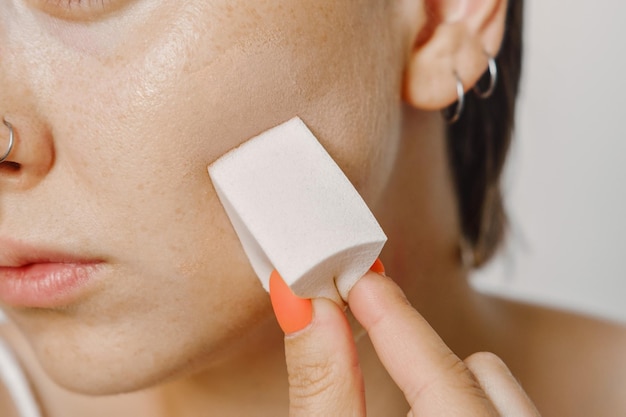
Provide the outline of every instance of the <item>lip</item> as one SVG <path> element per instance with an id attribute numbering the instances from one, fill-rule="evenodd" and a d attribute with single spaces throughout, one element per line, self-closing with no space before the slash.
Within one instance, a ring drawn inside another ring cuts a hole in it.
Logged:
<path id="1" fill-rule="evenodd" d="M 97 259 L 75 255 L 70 251 L 66 252 L 14 241 L 0 240 L 0 301 L 11 307 L 56 308 L 66 306 L 76 301 L 86 290 L 94 280 L 96 273 L 102 268 L 102 261 Z"/>

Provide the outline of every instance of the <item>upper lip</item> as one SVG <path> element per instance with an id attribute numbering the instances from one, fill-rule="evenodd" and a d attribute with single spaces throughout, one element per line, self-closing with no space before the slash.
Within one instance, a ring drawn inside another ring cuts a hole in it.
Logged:
<path id="1" fill-rule="evenodd" d="M 64 263 L 73 264 L 98 262 L 98 260 L 90 259 L 86 257 L 74 254 L 70 251 L 57 249 L 49 246 L 32 244 L 10 239 L 0 238 L 0 267 L 9 267 L 16 268 L 34 264 L 49 263 Z"/>

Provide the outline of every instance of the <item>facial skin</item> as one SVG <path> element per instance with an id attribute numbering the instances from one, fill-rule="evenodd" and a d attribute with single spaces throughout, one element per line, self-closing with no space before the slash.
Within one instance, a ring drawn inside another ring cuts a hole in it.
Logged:
<path id="1" fill-rule="evenodd" d="M 0 198 L 0 235 L 105 262 L 90 290 L 63 309 L 4 309 L 26 335 L 46 371 L 60 384 L 78 392 L 101 394 L 135 390 L 181 374 L 207 369 L 236 357 L 251 338 L 259 348 L 280 343 L 266 295 L 254 275 L 206 174 L 206 165 L 249 138 L 298 114 L 309 126 L 372 207 L 379 201 L 391 174 L 400 138 L 402 65 L 409 42 L 402 15 L 387 1 L 188 1 L 184 2 L 114 1 L 109 13 L 100 12 L 100 6 L 80 6 L 78 13 L 62 12 L 60 7 L 33 0 L 28 2 L 0 1 L 0 113 L 14 124 L 20 136 L 12 160 L 21 164 L 19 172 L 3 168 Z"/>

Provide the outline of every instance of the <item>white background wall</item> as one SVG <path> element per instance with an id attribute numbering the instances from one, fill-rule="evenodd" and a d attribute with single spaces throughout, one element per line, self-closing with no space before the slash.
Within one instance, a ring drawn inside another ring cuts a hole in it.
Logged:
<path id="1" fill-rule="evenodd" d="M 513 230 L 507 249 L 492 265 L 477 274 L 475 281 L 480 288 L 513 297 L 545 302 L 626 322 L 626 2 L 618 0 L 533 0 L 525 2 L 525 60 L 516 139 L 506 177 L 508 206 Z"/>

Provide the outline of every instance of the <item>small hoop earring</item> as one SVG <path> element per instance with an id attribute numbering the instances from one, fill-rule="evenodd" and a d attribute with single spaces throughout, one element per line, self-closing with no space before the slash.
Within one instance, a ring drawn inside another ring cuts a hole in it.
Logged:
<path id="1" fill-rule="evenodd" d="M 8 127 L 9 131 L 9 142 L 8 147 L 5 153 L 1 156 L 0 157 L 0 164 L 6 161 L 6 160 L 12 151 L 14 144 L 14 132 L 13 127 L 10 123 L 3 119 L 3 123 Z"/>
<path id="2" fill-rule="evenodd" d="M 487 53 L 488 61 L 489 85 L 486 91 L 481 91 L 477 83 L 473 89 L 479 98 L 485 99 L 491 96 L 496 87 L 498 74 L 497 65 L 494 58 Z"/>
<path id="3" fill-rule="evenodd" d="M 444 113 L 444 118 L 447 120 L 448 124 L 453 124 L 458 121 L 461 115 L 464 108 L 465 96 L 464 86 L 462 81 L 458 74 L 455 70 L 454 76 L 455 75 L 456 80 L 457 100 L 454 106 L 454 111 L 450 111 L 449 107 Z"/>

